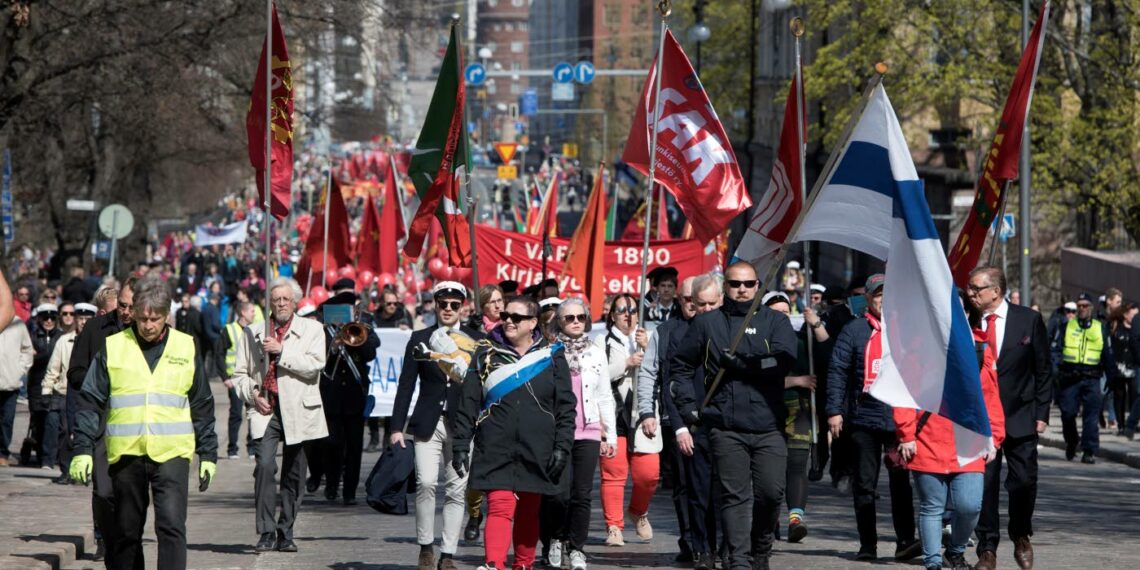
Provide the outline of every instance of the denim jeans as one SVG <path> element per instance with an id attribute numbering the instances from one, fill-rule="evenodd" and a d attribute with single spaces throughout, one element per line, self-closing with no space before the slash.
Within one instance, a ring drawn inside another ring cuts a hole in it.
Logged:
<path id="1" fill-rule="evenodd" d="M 949 493 L 953 511 L 950 522 L 952 531 L 950 541 L 946 548 L 947 554 L 963 554 L 978 521 L 981 507 L 984 483 L 983 473 L 978 472 L 939 474 L 914 471 L 913 475 L 915 488 L 919 501 L 919 531 L 923 549 L 925 567 L 942 565 L 941 551 L 942 543 L 943 512 L 947 509 L 947 497 Z"/>

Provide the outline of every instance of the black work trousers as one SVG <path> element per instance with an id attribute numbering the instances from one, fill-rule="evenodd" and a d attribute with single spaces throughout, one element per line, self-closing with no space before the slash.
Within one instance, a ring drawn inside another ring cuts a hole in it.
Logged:
<path id="1" fill-rule="evenodd" d="M 770 556 L 781 503 L 783 499 L 787 452 L 784 434 L 777 431 L 762 433 L 743 433 L 712 428 L 709 436 L 723 503 L 722 517 L 726 544 L 729 554 L 730 568 L 734 570 L 751 570 L 754 557 L 765 558 Z"/>
<path id="2" fill-rule="evenodd" d="M 806 511 L 808 494 L 808 472 L 811 452 L 811 448 L 789 448 L 786 472 L 786 505 L 789 512 L 794 509 Z"/>
<path id="3" fill-rule="evenodd" d="M 569 477 L 570 485 L 565 491 L 557 495 L 549 495 L 543 496 L 540 514 L 540 537 L 547 550 L 554 540 L 563 540 L 569 543 L 569 549 L 583 551 L 588 535 L 592 506 L 593 483 L 599 460 L 600 442 L 591 440 L 575 440 L 571 450 L 570 462 L 562 477 Z"/>
<path id="4" fill-rule="evenodd" d="M 666 424 L 661 426 L 660 432 L 663 439 L 663 448 L 661 454 L 662 467 L 669 466 L 661 470 L 667 484 L 671 491 L 671 496 L 678 525 L 678 545 L 681 553 L 693 553 L 693 548 L 689 541 L 691 537 L 688 492 L 686 484 L 685 463 L 684 458 L 677 445 L 676 431 L 670 426 Z"/>
<path id="5" fill-rule="evenodd" d="M 1012 539 L 1033 536 L 1032 521 L 1037 493 L 1038 465 L 1038 436 L 1034 434 L 1026 437 L 1005 439 L 994 461 L 987 464 L 984 476 L 984 489 L 981 513 L 975 531 L 977 538 L 977 552 L 989 551 L 996 552 L 1000 537 L 1000 517 L 999 512 L 1002 463 L 1004 459 L 1008 469 L 1005 479 L 1005 486 L 1008 496 L 1008 536 Z"/>
<path id="6" fill-rule="evenodd" d="M 163 570 L 179 570 L 187 567 L 187 547 L 186 524 L 190 460 L 178 457 L 159 464 L 148 457 L 124 456 L 109 468 L 115 499 L 115 514 L 120 534 L 112 544 L 113 554 L 106 557 L 107 568 L 114 570 L 142 570 L 145 566 L 142 545 L 142 537 L 146 524 L 148 507 L 153 493 L 158 554 L 157 567 Z"/>
<path id="7" fill-rule="evenodd" d="M 846 428 L 849 434 L 853 465 L 852 491 L 861 550 L 877 552 L 876 503 L 875 495 L 881 469 L 884 450 L 899 446 L 894 431 L 869 429 L 858 426 Z M 909 543 L 915 539 L 916 529 L 912 490 L 908 471 L 904 469 L 887 469 L 890 489 L 892 520 L 898 543 Z"/>
<path id="8" fill-rule="evenodd" d="M 363 451 L 363 439 L 365 419 L 359 414 L 342 414 L 328 418 L 329 435 L 322 442 L 326 484 L 326 489 L 336 490 L 343 477 L 343 498 L 348 499 L 355 499 L 361 471 L 361 459 Z"/>
<path id="9" fill-rule="evenodd" d="M 721 497 L 719 485 L 714 484 L 715 470 L 709 438 L 705 429 L 692 432 L 694 452 L 691 457 L 685 457 L 685 481 L 689 512 L 690 532 L 689 543 L 696 554 L 710 554 L 716 556 L 724 554 L 723 535 L 718 543 L 717 531 L 721 509 Z"/>
<path id="10" fill-rule="evenodd" d="M 280 413 L 275 411 L 262 438 L 257 440 L 256 463 L 254 471 L 257 533 L 262 534 L 277 532 L 278 536 L 293 540 L 293 526 L 305 493 L 304 482 L 306 467 L 304 443 L 285 445 Z M 281 466 L 280 490 L 275 489 L 275 478 L 278 470 L 276 456 L 279 445 L 284 447 Z M 280 496 L 281 511 L 278 520 L 274 522 L 278 501 Z"/>
<path id="11" fill-rule="evenodd" d="M 92 511 L 95 534 L 97 538 L 103 539 L 105 543 L 108 563 L 113 557 L 112 543 L 120 536 L 117 520 L 113 485 L 109 470 L 105 441 L 104 437 L 99 437 L 94 444 L 92 454 Z"/>
<path id="12" fill-rule="evenodd" d="M 227 432 L 228 439 L 227 450 L 227 454 L 230 456 L 238 455 L 240 450 L 239 443 L 240 430 L 243 422 L 245 405 L 237 393 L 236 388 L 229 388 L 228 393 L 230 406 L 228 411 Z"/>

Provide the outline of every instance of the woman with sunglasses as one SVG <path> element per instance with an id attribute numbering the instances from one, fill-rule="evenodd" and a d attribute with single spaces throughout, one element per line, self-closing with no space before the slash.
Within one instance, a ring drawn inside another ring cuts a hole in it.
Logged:
<path id="1" fill-rule="evenodd" d="M 458 405 L 453 443 L 452 466 L 461 477 L 466 473 L 471 456 L 469 487 L 486 492 L 487 512 L 484 565 L 481 570 L 507 569 L 507 552 L 513 542 L 515 557 L 513 568 L 533 568 L 539 532 L 538 520 L 542 495 L 559 495 L 565 487 L 564 471 L 570 457 L 575 433 L 576 402 L 571 384 L 569 367 L 561 344 L 549 344 L 537 330 L 538 306 L 532 299 L 517 297 L 509 302 L 501 316 L 501 324 L 491 331 L 488 344 L 479 348 L 471 361 Z"/>
<path id="2" fill-rule="evenodd" d="M 543 556 L 550 567 L 561 568 L 564 553 L 568 555 L 570 570 L 586 570 L 584 547 L 587 537 L 592 506 L 591 498 L 593 479 L 600 456 L 612 457 L 617 438 L 614 400 L 609 389 L 608 364 L 603 350 L 591 342 L 587 333 L 591 330 L 591 318 L 588 304 L 580 298 L 569 298 L 558 306 L 555 322 L 558 330 L 556 341 L 563 345 L 574 393 L 577 400 L 574 440 L 569 462 L 569 471 L 564 478 L 570 480 L 570 486 L 557 495 L 544 496 L 542 507 L 540 533 L 545 547 Z"/>
<path id="3" fill-rule="evenodd" d="M 601 498 L 607 529 L 606 546 L 623 546 L 624 516 L 622 510 L 627 479 L 632 476 L 633 490 L 628 510 L 639 538 L 650 541 L 653 535 L 647 516 L 650 501 L 656 489 L 659 476 L 659 454 L 662 448 L 662 441 L 657 430 L 652 437 L 644 435 L 638 424 L 635 380 L 649 339 L 645 330 L 637 326 L 637 302 L 631 294 L 621 294 L 615 298 L 606 321 L 607 333 L 594 341 L 606 354 L 612 396 L 615 400 L 617 437 L 612 455 L 601 457 Z"/>
<path id="4" fill-rule="evenodd" d="M 75 304 L 71 302 L 65 301 L 59 305 L 59 327 L 61 330 L 61 334 L 66 334 L 74 331 L 76 327 L 76 317 Z"/>
<path id="5" fill-rule="evenodd" d="M 36 442 L 35 449 L 38 461 L 42 466 L 51 470 L 51 465 L 45 462 L 44 431 L 51 398 L 44 398 L 42 394 L 43 382 L 52 352 L 58 339 L 62 334 L 59 325 L 59 311 L 56 305 L 44 302 L 33 311 L 33 326 L 31 332 L 32 343 L 35 351 L 32 367 L 28 370 L 27 391 L 29 410 L 31 414 L 30 423 L 31 437 Z M 21 458 L 21 464 L 26 465 L 30 463 L 30 454 Z"/>

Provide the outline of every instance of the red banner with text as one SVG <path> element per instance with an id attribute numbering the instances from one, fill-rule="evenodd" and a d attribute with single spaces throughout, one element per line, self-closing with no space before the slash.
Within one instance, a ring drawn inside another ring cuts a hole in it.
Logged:
<path id="1" fill-rule="evenodd" d="M 480 225 L 476 234 L 476 246 L 480 283 L 496 283 L 506 280 L 515 280 L 523 288 L 536 284 L 545 279 L 542 271 L 543 237 L 499 230 L 487 225 Z M 714 241 L 708 247 L 694 240 L 662 240 L 650 242 L 648 269 L 665 266 L 676 267 L 682 279 L 721 268 Z M 637 293 L 641 268 L 642 241 L 608 241 L 606 245 L 604 276 L 606 294 Z M 569 248 L 569 239 L 550 238 L 551 250 L 546 269 L 546 277 L 560 279 L 559 289 L 564 293 L 581 293 L 584 286 L 570 276 L 560 276 Z"/>

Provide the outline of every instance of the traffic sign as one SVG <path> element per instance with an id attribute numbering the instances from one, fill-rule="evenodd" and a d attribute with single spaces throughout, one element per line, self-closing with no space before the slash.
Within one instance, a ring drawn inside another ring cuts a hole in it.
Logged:
<path id="1" fill-rule="evenodd" d="M 493 145 L 504 165 L 509 164 L 513 158 L 518 148 L 518 144 L 514 142 L 495 142 Z"/>
<path id="2" fill-rule="evenodd" d="M 467 84 L 471 86 L 479 86 L 483 84 L 486 78 L 486 68 L 480 63 L 471 63 L 466 66 L 464 72 L 464 78 Z"/>
<path id="3" fill-rule="evenodd" d="M 1016 236 L 1015 214 L 1007 213 L 1002 216 L 1000 229 L 998 234 L 999 240 L 1004 242 Z"/>
<path id="4" fill-rule="evenodd" d="M 517 167 L 514 165 L 502 165 L 497 167 L 497 175 L 499 179 L 517 179 Z"/>
<path id="5" fill-rule="evenodd" d="M 591 62 L 582 60 L 578 62 L 574 67 L 574 80 L 581 84 L 586 85 L 590 84 L 594 79 L 596 72 L 594 65 Z"/>
<path id="6" fill-rule="evenodd" d="M 94 200 L 90 200 L 68 199 L 66 202 L 66 209 L 70 211 L 84 211 L 91 212 L 95 211 L 97 205 Z"/>
<path id="7" fill-rule="evenodd" d="M 553 67 L 553 78 L 556 83 L 571 83 L 574 79 L 574 68 L 570 63 L 564 62 L 560 62 Z"/>
<path id="8" fill-rule="evenodd" d="M 112 204 L 102 209 L 98 220 L 99 228 L 106 237 L 113 239 L 121 239 L 127 236 L 133 228 L 134 220 L 130 210 L 124 206 L 117 204 Z"/>
<path id="9" fill-rule="evenodd" d="M 100 240 L 92 243 L 92 253 L 95 258 L 109 260 L 111 252 L 111 241 L 107 240 Z"/>
<path id="10" fill-rule="evenodd" d="M 567 83 L 556 83 L 552 84 L 551 97 L 552 101 L 574 101 L 575 95 L 574 83 Z"/>
<path id="11" fill-rule="evenodd" d="M 520 96 L 519 106 L 521 115 L 532 116 L 537 113 L 537 90 L 532 88 L 524 91 Z"/>
<path id="12" fill-rule="evenodd" d="M 578 158 L 578 147 L 577 143 L 564 143 L 562 146 L 562 153 L 564 157 L 569 158 Z"/>
<path id="13" fill-rule="evenodd" d="M 525 125 L 526 124 L 521 121 L 516 121 L 514 124 L 515 129 L 516 133 L 522 134 L 525 130 Z"/>

